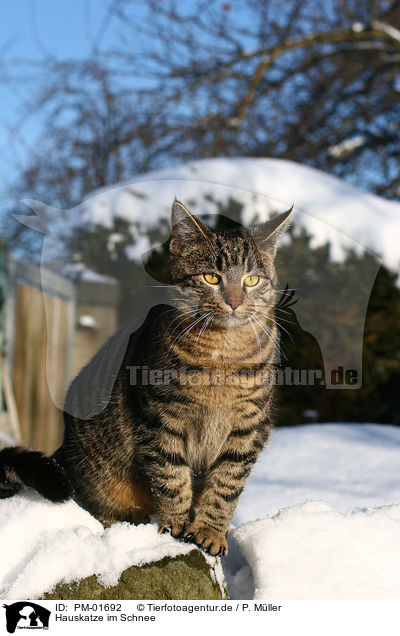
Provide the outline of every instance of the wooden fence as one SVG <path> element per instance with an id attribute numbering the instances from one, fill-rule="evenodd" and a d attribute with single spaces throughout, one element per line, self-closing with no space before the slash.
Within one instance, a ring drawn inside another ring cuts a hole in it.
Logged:
<path id="1" fill-rule="evenodd" d="M 43 290 L 41 284 L 40 269 L 36 266 L 10 260 L 8 275 L 8 289 L 6 311 L 6 357 L 11 370 L 12 383 L 19 419 L 20 436 L 19 443 L 49 453 L 55 450 L 62 440 L 61 410 L 55 405 L 61 405 L 66 388 L 71 378 L 73 349 L 75 310 L 75 287 L 72 282 L 47 270 Z M 51 395 L 48 379 L 51 379 Z"/>
<path id="2" fill-rule="evenodd" d="M 0 445 L 21 444 L 49 454 L 55 451 L 61 442 L 63 433 L 62 407 L 66 390 L 72 378 L 116 329 L 117 321 L 118 286 L 115 281 L 99 277 L 97 282 L 83 282 L 77 283 L 37 266 L 10 260 L 7 269 L 7 291 L 5 307 L 5 334 L 2 360 L 5 367 L 3 377 L 11 388 L 12 400 L 7 399 L 7 411 L 0 412 Z M 13 407 L 19 424 L 11 416 Z M 90 318 L 89 325 L 82 317 Z"/>

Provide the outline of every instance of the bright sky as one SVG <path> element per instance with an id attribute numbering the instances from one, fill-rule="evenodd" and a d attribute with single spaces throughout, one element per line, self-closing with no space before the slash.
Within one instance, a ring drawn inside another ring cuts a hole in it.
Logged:
<path id="1" fill-rule="evenodd" d="M 6 181 L 12 178 L 13 166 L 24 154 L 24 144 L 32 142 L 37 132 L 37 123 L 33 120 L 22 118 L 21 106 L 27 97 L 27 87 L 23 82 L 18 86 L 9 86 L 3 77 L 15 73 L 9 60 L 21 59 L 39 62 L 49 53 L 61 59 L 87 56 L 97 41 L 103 44 L 111 41 L 115 34 L 115 26 L 104 30 L 103 25 L 110 4 L 109 0 L 2 0 L 0 18 L 0 191 L 2 191 Z M 10 125 L 18 123 L 17 129 L 10 133 Z"/>
<path id="2" fill-rule="evenodd" d="M 8 43 L 9 55 L 33 58 L 40 58 L 46 50 L 61 57 L 73 55 L 77 56 L 84 55 L 88 53 L 98 33 L 100 25 L 110 3 L 106 0 L 52 0 L 3 0 L 0 25 L 0 40 L 2 47 Z"/>

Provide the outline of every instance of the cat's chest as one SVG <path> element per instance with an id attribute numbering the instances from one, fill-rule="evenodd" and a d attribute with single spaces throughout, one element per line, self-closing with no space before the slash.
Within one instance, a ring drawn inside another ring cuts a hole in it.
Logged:
<path id="1" fill-rule="evenodd" d="M 221 369 L 210 375 L 206 370 L 194 372 L 191 376 L 191 381 L 185 382 L 181 388 L 183 397 L 188 400 L 188 404 L 182 413 L 185 422 L 186 450 L 188 463 L 195 469 L 210 467 L 217 458 L 223 446 L 232 430 L 238 427 L 246 411 L 246 403 L 251 395 L 260 393 L 260 389 L 254 389 L 245 377 L 240 383 L 230 381 L 227 373 Z"/>
<path id="2" fill-rule="evenodd" d="M 213 406 L 198 408 L 197 412 L 193 409 L 193 416 L 188 424 L 186 432 L 187 436 L 186 441 L 186 452 L 189 465 L 196 470 L 207 468 L 215 461 L 219 454 L 222 447 L 234 426 L 234 420 L 232 409 L 224 406 Z"/>

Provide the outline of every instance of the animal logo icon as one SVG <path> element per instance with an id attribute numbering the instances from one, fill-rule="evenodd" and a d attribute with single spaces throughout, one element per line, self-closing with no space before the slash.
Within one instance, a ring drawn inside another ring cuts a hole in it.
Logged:
<path id="1" fill-rule="evenodd" d="M 51 612 L 47 609 L 35 603 L 28 601 L 21 601 L 9 605 L 5 604 L 3 606 L 6 611 L 6 626 L 8 633 L 13 634 L 17 628 L 30 629 L 48 629 L 49 621 Z"/>

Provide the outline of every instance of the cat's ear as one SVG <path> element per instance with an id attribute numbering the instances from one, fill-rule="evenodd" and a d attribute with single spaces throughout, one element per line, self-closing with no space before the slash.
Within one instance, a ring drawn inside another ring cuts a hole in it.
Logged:
<path id="1" fill-rule="evenodd" d="M 170 244 L 170 251 L 173 253 L 179 252 L 186 243 L 193 242 L 197 242 L 210 239 L 210 230 L 190 213 L 184 205 L 175 199 L 172 208 L 171 220 L 172 236 Z"/>
<path id="2" fill-rule="evenodd" d="M 255 227 L 251 231 L 252 235 L 258 247 L 263 251 L 269 251 L 274 256 L 275 256 L 281 236 L 287 229 L 289 220 L 291 216 L 294 206 L 292 205 L 290 209 Z"/>

